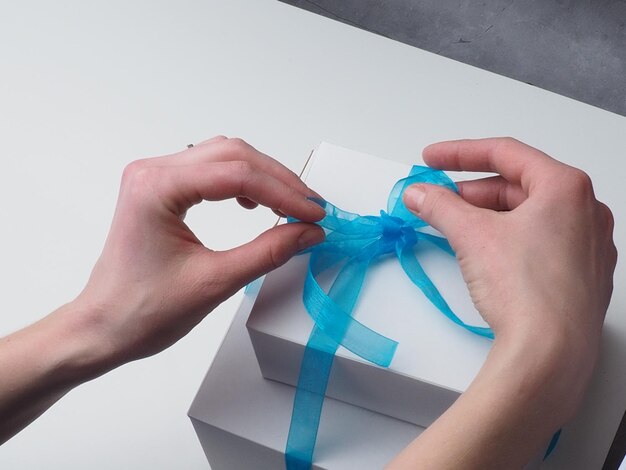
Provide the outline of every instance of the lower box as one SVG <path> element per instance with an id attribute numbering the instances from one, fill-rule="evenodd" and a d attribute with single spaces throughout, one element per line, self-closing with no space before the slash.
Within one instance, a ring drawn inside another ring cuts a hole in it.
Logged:
<path id="1" fill-rule="evenodd" d="M 192 404 L 188 413 L 206 455 L 213 470 L 256 469 L 284 469 L 284 450 L 288 433 L 295 389 L 291 386 L 265 379 L 261 375 L 245 325 L 246 320 L 253 303 L 253 295 L 246 295 L 231 327 Z M 324 405 L 314 457 L 313 470 L 381 469 L 410 442 L 423 431 L 421 427 L 332 399 L 326 398 Z M 536 463 L 526 469 L 539 468 Z"/>
<path id="2" fill-rule="evenodd" d="M 189 410 L 189 415 L 213 470 L 228 470 L 249 468 L 284 469 L 284 450 L 288 433 L 295 388 L 265 379 L 261 375 L 245 325 L 252 303 L 251 296 L 245 296 L 241 307 Z M 320 425 L 313 468 L 317 470 L 380 469 L 422 431 L 420 427 L 331 399 L 326 399 Z"/>

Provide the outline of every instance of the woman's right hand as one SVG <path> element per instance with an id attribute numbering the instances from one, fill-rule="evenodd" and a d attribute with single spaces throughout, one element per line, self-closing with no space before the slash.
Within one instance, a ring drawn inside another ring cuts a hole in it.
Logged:
<path id="1" fill-rule="evenodd" d="M 498 176 L 460 183 L 458 195 L 442 187 L 425 184 L 411 186 L 404 192 L 404 202 L 408 208 L 446 236 L 455 251 L 474 304 L 495 333 L 495 340 L 487 361 L 474 381 L 462 397 L 392 463 L 391 468 L 494 468 L 520 468 L 546 444 L 552 434 L 575 415 L 590 380 L 597 359 L 602 326 L 612 292 L 617 253 L 612 239 L 613 218 L 609 209 L 596 199 L 590 179 L 584 172 L 557 161 L 540 151 L 511 138 L 443 142 L 426 147 L 422 156 L 429 166 L 445 170 L 493 172 Z"/>

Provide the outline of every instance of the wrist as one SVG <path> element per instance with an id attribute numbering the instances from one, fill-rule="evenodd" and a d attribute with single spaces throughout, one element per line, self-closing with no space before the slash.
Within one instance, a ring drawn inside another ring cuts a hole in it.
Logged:
<path id="1" fill-rule="evenodd" d="M 597 348 L 578 332 L 569 331 L 566 325 L 527 325 L 519 324 L 516 329 L 498 334 L 484 367 L 479 375 L 502 388 L 502 392 L 510 395 L 521 411 L 541 413 L 545 415 L 544 424 L 549 427 L 559 427 L 572 418 L 580 405 L 595 365 L 597 354 Z"/>
<path id="2" fill-rule="evenodd" d="M 40 415 L 55 402 L 74 387 L 103 373 L 110 368 L 101 342 L 97 341 L 97 329 L 90 325 L 95 317 L 86 312 L 76 301 L 63 306 L 37 322 L 4 338 L 0 338 L 0 444 L 8 439 Z"/>
<path id="3" fill-rule="evenodd" d="M 112 346 L 104 333 L 106 331 L 103 312 L 96 306 L 90 305 L 79 298 L 60 308 L 42 320 L 43 326 L 48 332 L 51 340 L 47 343 L 50 350 L 48 356 L 52 362 L 50 366 L 58 377 L 67 387 L 71 388 L 105 373 L 116 366 Z"/>
<path id="4" fill-rule="evenodd" d="M 535 456 L 544 451 L 553 434 L 568 420 L 576 406 L 570 387 L 576 378 L 568 364 L 568 350 L 571 344 L 569 337 L 560 330 L 550 331 L 520 326 L 511 332 L 498 331 L 491 350 L 477 377 L 455 403 L 391 464 L 390 468 L 522 468 Z"/>

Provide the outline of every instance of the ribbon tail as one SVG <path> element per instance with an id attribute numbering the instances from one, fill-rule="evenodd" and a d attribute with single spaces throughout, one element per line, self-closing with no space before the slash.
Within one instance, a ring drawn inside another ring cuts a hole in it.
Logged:
<path id="1" fill-rule="evenodd" d="M 446 252 L 452 256 L 456 256 L 454 251 L 447 240 L 445 238 L 423 232 L 416 232 L 417 239 L 423 239 L 433 244 L 442 250 Z"/>
<path id="2" fill-rule="evenodd" d="M 371 346 L 368 331 L 394 344 L 390 353 L 387 348 L 373 354 L 382 357 L 381 362 L 391 362 L 396 343 L 368 329 L 364 331 L 353 325 L 357 324 L 366 329 L 351 316 L 361 290 L 371 258 L 365 257 L 358 257 L 350 259 L 339 272 L 327 296 L 315 278 L 316 274 L 337 263 L 336 255 L 312 253 L 303 295 L 303 300 L 308 312 L 316 322 L 306 346 L 300 368 L 300 373 L 294 401 L 291 421 L 285 455 L 287 470 L 307 470 L 311 468 L 320 419 L 329 378 L 338 346 L 345 343 L 346 334 L 352 331 L 348 345 L 368 356 Z M 346 321 L 332 321 L 338 318 Z"/>
<path id="3" fill-rule="evenodd" d="M 313 456 L 327 385 L 338 344 L 316 327 L 313 328 L 303 355 L 297 387 L 295 394 L 289 431 L 285 454 L 285 462 L 287 470 L 308 470 L 312 467 Z"/>
<path id="4" fill-rule="evenodd" d="M 286 470 L 308 470 L 312 467 L 313 455 L 327 387 L 336 351 L 349 325 L 345 323 L 333 324 L 330 320 L 332 312 L 326 311 L 327 305 L 333 305 L 344 310 L 346 315 L 350 316 L 360 291 L 368 264 L 349 262 L 341 269 L 327 296 L 313 275 L 318 274 L 341 261 L 339 257 L 328 254 L 324 255 L 312 253 L 303 293 L 303 300 L 307 310 L 314 320 L 318 318 L 328 320 L 328 324 L 322 322 L 326 332 L 315 323 L 304 351 L 294 401 L 285 455 Z M 328 299 L 326 304 L 319 299 Z"/>
<path id="5" fill-rule="evenodd" d="M 388 367 L 395 353 L 398 343 L 372 330 L 352 317 L 352 309 L 362 286 L 364 277 L 370 262 L 369 258 L 354 258 L 343 267 L 336 280 L 329 294 L 324 291 L 316 279 L 320 269 L 333 262 L 333 254 L 312 253 L 303 291 L 303 301 L 309 314 L 314 321 L 316 326 L 339 344 L 366 360 L 382 367 Z"/>
<path id="6" fill-rule="evenodd" d="M 489 328 L 470 325 L 462 321 L 451 309 L 436 287 L 424 271 L 421 265 L 417 259 L 412 246 L 402 245 L 397 248 L 397 254 L 401 265 L 406 273 L 414 284 L 420 288 L 420 289 L 433 305 L 439 309 L 444 315 L 458 325 L 475 334 L 492 339 L 494 339 L 493 331 Z"/>

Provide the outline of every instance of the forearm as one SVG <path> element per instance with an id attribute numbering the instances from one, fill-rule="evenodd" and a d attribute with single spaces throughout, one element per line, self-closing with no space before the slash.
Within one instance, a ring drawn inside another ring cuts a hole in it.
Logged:
<path id="1" fill-rule="evenodd" d="M 0 443 L 5 442 L 39 416 L 65 394 L 77 385 L 104 372 L 101 358 L 102 348 L 96 339 L 97 329 L 93 328 L 94 316 L 74 302 L 66 305 L 37 322 L 0 340 Z"/>
<path id="2" fill-rule="evenodd" d="M 124 171 L 117 207 L 105 246 L 85 288 L 77 300 L 61 308 L 35 324 L 0 340 L 0 443 L 8 439 L 35 419 L 72 388 L 125 363 L 155 354 L 172 345 L 186 334 L 220 303 L 245 285 L 284 263 L 300 251 L 322 241 L 325 235 L 323 229 L 312 224 L 325 216 L 325 210 L 308 198 L 320 196 L 310 189 L 289 169 L 240 140 L 218 136 L 177 154 L 134 161 Z M 235 197 L 243 207 L 253 208 L 260 204 L 303 222 L 276 226 L 244 245 L 219 252 L 206 248 L 183 221 L 188 210 L 203 200 L 223 200 Z"/>
<path id="3" fill-rule="evenodd" d="M 567 377 L 560 383 L 554 379 L 561 375 L 567 356 L 564 352 L 566 342 L 562 337 L 552 338 L 548 335 L 550 343 L 540 338 L 529 344 L 522 341 L 496 341 L 484 366 L 470 387 L 453 406 L 400 454 L 388 467 L 394 469 L 479 469 L 522 468 L 531 458 L 544 449 L 553 433 L 561 426 L 576 406 L 578 390 L 565 390 L 570 381 Z M 585 365 L 579 373 L 585 373 L 590 368 Z"/>

